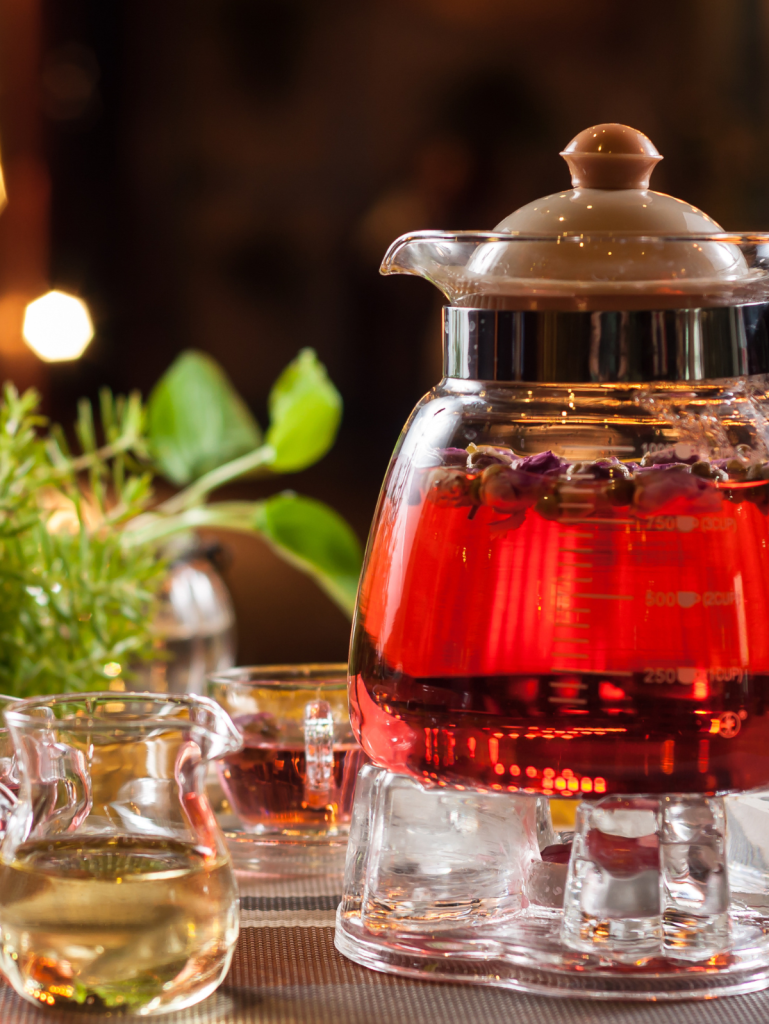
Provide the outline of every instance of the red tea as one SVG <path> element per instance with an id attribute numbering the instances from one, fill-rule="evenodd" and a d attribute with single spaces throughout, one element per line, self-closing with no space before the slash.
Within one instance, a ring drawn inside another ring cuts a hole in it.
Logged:
<path id="1" fill-rule="evenodd" d="M 445 782 L 564 795 L 744 790 L 769 784 L 769 565 L 766 484 L 697 479 L 687 467 L 623 470 L 614 483 L 599 482 L 595 472 L 542 476 L 529 500 L 515 502 L 511 481 L 495 481 L 497 507 L 484 499 L 482 474 L 443 467 L 407 501 L 385 501 L 379 513 L 364 578 L 352 654 L 351 705 L 354 725 L 367 752 L 380 764 Z"/>
<path id="2" fill-rule="evenodd" d="M 247 745 L 238 753 L 216 762 L 221 785 L 233 809 L 245 827 L 252 831 L 269 833 L 297 831 L 302 834 L 315 828 L 324 832 L 349 826 L 356 778 L 359 770 L 366 759 L 360 747 L 354 743 L 335 745 L 333 751 L 333 769 L 332 784 L 328 790 L 317 792 L 306 786 L 306 767 L 304 746 L 300 745 L 288 746 L 280 741 L 251 743 L 247 739 Z"/>

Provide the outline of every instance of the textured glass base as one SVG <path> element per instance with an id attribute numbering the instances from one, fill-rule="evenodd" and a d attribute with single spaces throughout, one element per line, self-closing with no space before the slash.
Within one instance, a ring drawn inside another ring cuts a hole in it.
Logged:
<path id="1" fill-rule="evenodd" d="M 766 922 L 733 922 L 731 952 L 714 963 L 673 962 L 668 959 L 648 959 L 637 965 L 617 964 L 595 955 L 581 954 L 567 948 L 561 940 L 558 916 L 554 918 L 534 912 L 499 928 L 494 927 L 462 930 L 433 937 L 393 931 L 377 934 L 362 925 L 360 912 L 346 913 L 339 907 L 335 943 L 340 952 L 361 965 L 381 971 L 425 979 L 482 984 L 556 996 L 660 1001 L 706 998 L 757 991 L 769 987 L 769 963 Z"/>
<path id="2" fill-rule="evenodd" d="M 745 845 L 745 809 L 736 804 L 734 828 L 740 843 L 728 845 L 723 800 L 696 797 L 613 797 L 579 806 L 574 833 L 553 830 L 547 799 L 533 796 L 423 786 L 411 778 L 366 765 L 359 777 L 347 860 L 343 901 L 337 915 L 336 946 L 348 958 L 374 969 L 426 979 L 485 984 L 538 993 L 618 999 L 667 1000 L 705 998 L 769 988 L 769 890 L 760 847 L 769 848 L 769 805 L 753 796 L 749 814 L 753 841 Z"/>

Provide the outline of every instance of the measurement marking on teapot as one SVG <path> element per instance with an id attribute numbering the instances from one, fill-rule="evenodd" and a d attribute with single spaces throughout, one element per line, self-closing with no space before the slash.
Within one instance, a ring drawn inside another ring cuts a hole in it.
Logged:
<path id="1" fill-rule="evenodd" d="M 574 599 L 579 596 L 574 591 L 574 586 L 592 583 L 593 576 L 576 576 L 579 570 L 594 570 L 593 562 L 595 535 L 590 528 L 590 524 L 580 522 L 581 529 L 563 532 L 566 523 L 562 523 L 557 559 L 558 575 L 555 581 L 555 609 L 559 614 L 555 620 L 556 634 L 553 638 L 552 658 L 556 664 L 559 660 L 571 666 L 576 662 L 583 663 L 592 659 L 589 653 L 579 653 L 575 648 L 587 646 L 589 642 L 586 636 L 569 635 L 577 630 L 584 631 L 590 628 L 588 623 L 574 621 L 578 617 L 583 617 L 590 614 L 591 608 L 575 606 Z M 550 683 L 553 688 L 563 687 L 571 696 L 558 695 L 548 697 L 550 703 L 558 705 L 584 706 L 588 702 L 583 698 L 575 697 L 574 683 Z M 567 505 L 574 510 L 593 508 L 593 504 L 572 502 Z M 553 670 L 565 673 L 570 669 L 563 665 Z M 587 688 L 585 684 L 577 684 L 577 691 Z M 583 669 L 576 667 L 571 670 L 578 674 L 582 673 Z M 573 560 L 567 556 L 581 557 L 580 561 Z M 577 488 L 570 488 L 573 494 Z"/>
<path id="2" fill-rule="evenodd" d="M 631 678 L 634 673 L 630 671 L 623 671 L 610 669 L 592 670 L 580 667 L 565 667 L 552 668 L 553 673 L 562 674 L 575 672 L 584 675 L 589 675 L 600 676 L 606 678 L 624 677 Z"/>
<path id="3" fill-rule="evenodd" d="M 694 685 L 704 677 L 710 682 L 742 682 L 744 675 L 744 670 L 736 667 L 732 668 L 699 669 L 692 667 L 681 667 L 675 668 L 657 667 L 651 668 L 647 667 L 642 670 L 644 683 L 653 685 L 662 684 L 669 684 Z"/>
<path id="4" fill-rule="evenodd" d="M 630 519 L 606 518 L 591 517 L 589 522 L 583 522 L 579 525 L 592 526 L 600 524 L 621 525 L 636 525 L 637 521 Z"/>

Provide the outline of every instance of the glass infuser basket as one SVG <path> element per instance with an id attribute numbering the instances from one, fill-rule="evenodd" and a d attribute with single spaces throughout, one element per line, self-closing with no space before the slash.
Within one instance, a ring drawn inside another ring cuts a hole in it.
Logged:
<path id="1" fill-rule="evenodd" d="M 423 275 L 444 292 L 444 380 L 418 404 L 395 450 L 372 528 L 351 647 L 350 701 L 355 732 L 374 763 L 361 774 L 336 943 L 355 960 L 383 969 L 572 994 L 666 998 L 744 991 L 769 985 L 769 818 L 760 791 L 769 788 L 769 434 L 766 374 L 769 370 L 769 234 L 729 234 L 697 208 L 647 187 L 659 154 L 647 137 L 623 125 L 601 125 L 579 134 L 565 150 L 574 188 L 525 205 L 490 232 L 422 232 L 398 239 L 385 257 L 382 272 Z M 569 829 L 554 828 L 550 799 L 582 801 Z"/>

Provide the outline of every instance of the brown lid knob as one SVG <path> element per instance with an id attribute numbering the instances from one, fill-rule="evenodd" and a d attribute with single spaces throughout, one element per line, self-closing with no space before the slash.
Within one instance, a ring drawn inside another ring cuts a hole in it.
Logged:
<path id="1" fill-rule="evenodd" d="M 651 172 L 662 157 L 650 139 L 639 131 L 621 124 L 611 123 L 594 126 L 584 130 L 574 137 L 561 154 L 567 162 L 572 176 L 572 183 L 575 188 L 618 189 L 644 189 L 648 187 Z"/>

